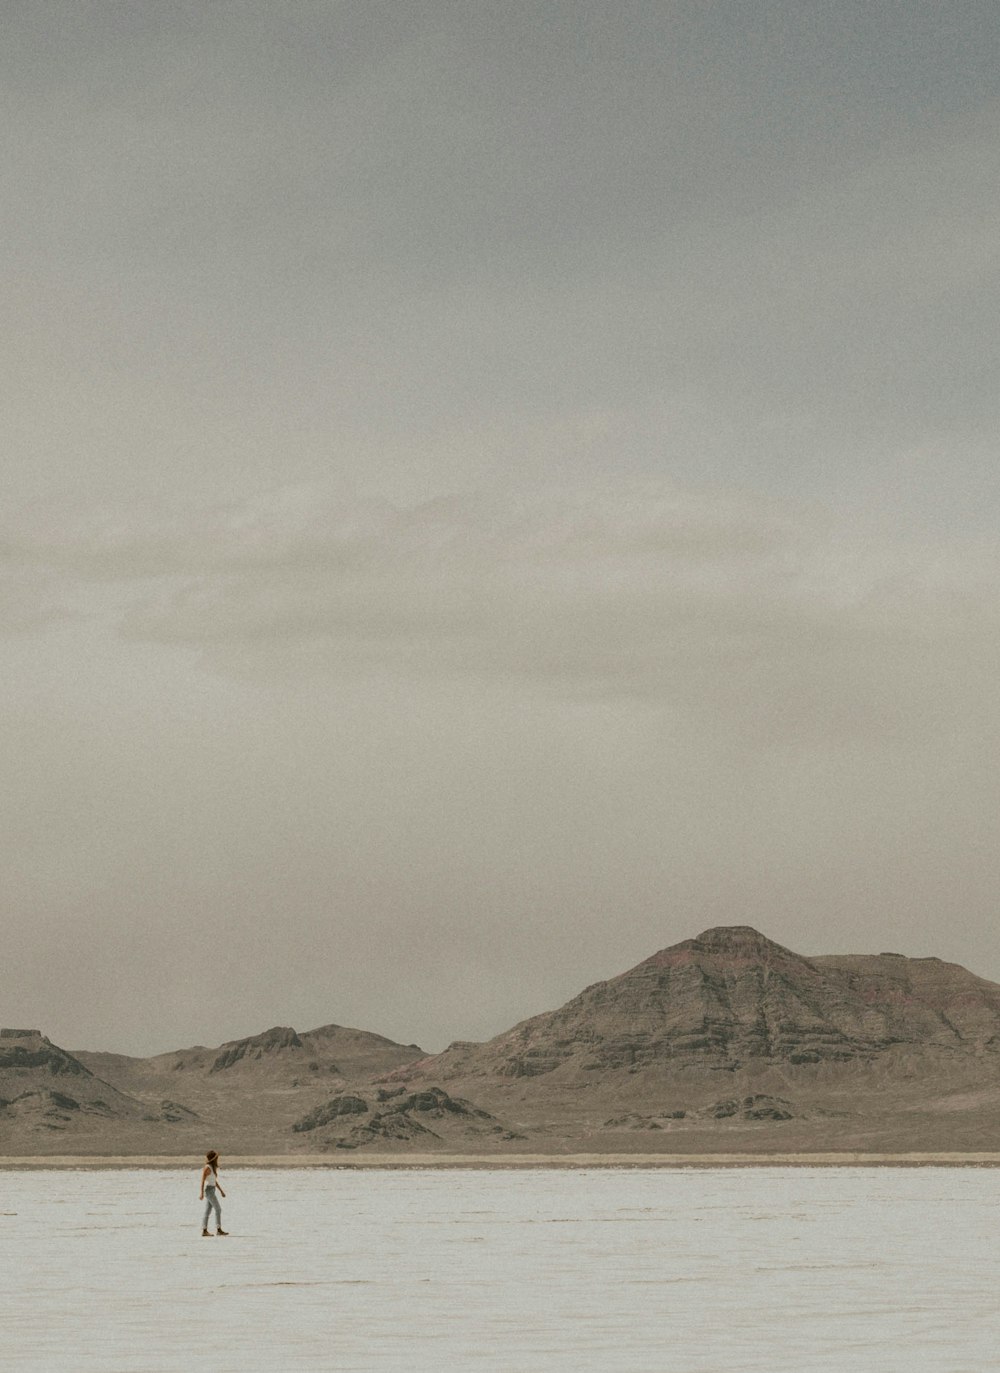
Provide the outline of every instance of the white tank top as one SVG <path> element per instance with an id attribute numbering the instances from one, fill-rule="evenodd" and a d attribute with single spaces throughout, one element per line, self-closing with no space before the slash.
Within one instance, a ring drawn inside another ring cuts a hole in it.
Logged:
<path id="1" fill-rule="evenodd" d="M 216 1173 L 210 1167 L 204 1183 L 205 1188 L 218 1186 L 218 1178 Z"/>

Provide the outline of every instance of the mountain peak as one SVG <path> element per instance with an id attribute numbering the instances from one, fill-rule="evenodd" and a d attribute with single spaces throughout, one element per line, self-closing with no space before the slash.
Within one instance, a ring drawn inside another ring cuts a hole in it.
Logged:
<path id="1" fill-rule="evenodd" d="M 781 947 L 754 928 L 748 925 L 713 926 L 695 937 L 692 943 L 713 951 L 738 951 L 743 952 L 759 949 L 769 949 Z"/>
<path id="2" fill-rule="evenodd" d="M 259 1034 L 236 1041 L 231 1041 L 223 1045 L 210 1070 L 215 1072 L 230 1068 L 242 1060 L 261 1059 L 264 1055 L 280 1054 L 287 1050 L 303 1049 L 303 1044 L 297 1033 L 292 1027 L 276 1026 Z"/>

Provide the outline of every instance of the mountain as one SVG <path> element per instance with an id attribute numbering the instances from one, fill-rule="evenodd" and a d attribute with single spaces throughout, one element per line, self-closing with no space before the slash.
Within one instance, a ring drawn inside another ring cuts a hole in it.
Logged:
<path id="1" fill-rule="evenodd" d="M 530 1018 L 484 1044 L 456 1042 L 446 1052 L 395 1071 L 388 1080 L 409 1085 L 432 1081 L 469 1095 L 533 1133 L 544 1132 L 567 1148 L 687 1150 L 761 1148 L 818 1148 L 991 1148 L 1000 1122 L 1000 987 L 939 959 L 909 959 L 899 955 L 805 957 L 777 944 L 748 926 L 716 927 L 653 955 L 615 978 L 594 984 L 556 1010 Z"/>
<path id="2" fill-rule="evenodd" d="M 213 1146 L 225 1152 L 281 1152 L 304 1144 L 291 1138 L 292 1125 L 310 1106 L 425 1055 L 417 1045 L 404 1046 L 375 1033 L 331 1024 L 303 1033 L 281 1026 L 212 1048 L 197 1046 L 144 1059 L 104 1053 L 79 1052 L 76 1056 L 82 1064 L 125 1093 L 148 1104 L 168 1099 L 183 1103 L 192 1112 L 191 1129 L 184 1132 L 194 1145 L 211 1132 Z"/>
<path id="3" fill-rule="evenodd" d="M 305 1033 L 281 1026 L 212 1048 L 198 1046 L 145 1059 L 85 1052 L 67 1053 L 33 1030 L 0 1032 L 0 1153 L 202 1153 L 209 1145 L 231 1154 L 385 1150 L 491 1153 L 657 1153 L 993 1150 L 1000 1135 L 1000 986 L 935 958 L 910 959 L 899 954 L 803 956 L 744 926 L 722 926 L 659 951 L 626 972 L 586 988 L 563 1006 L 530 1018 L 484 1043 L 458 1041 L 436 1056 L 365 1031 L 330 1025 Z"/>
<path id="4" fill-rule="evenodd" d="M 78 1058 L 55 1045 L 39 1031 L 31 1029 L 0 1029 L 0 1143 L 5 1154 L 51 1152 L 63 1150 L 65 1138 L 72 1138 L 72 1150 L 96 1144 L 103 1149 L 115 1133 L 133 1139 L 148 1133 L 150 1126 L 162 1130 L 187 1113 L 167 1100 L 144 1103 L 91 1072 Z"/>
<path id="5" fill-rule="evenodd" d="M 223 1043 L 215 1048 L 196 1046 L 147 1058 L 81 1051 L 77 1055 L 80 1062 L 126 1089 L 147 1093 L 166 1080 L 183 1082 L 197 1093 L 207 1087 L 210 1092 L 222 1082 L 249 1076 L 258 1081 L 299 1085 L 298 1079 L 308 1080 L 311 1074 L 333 1076 L 344 1081 L 360 1080 L 396 1067 L 424 1054 L 418 1045 L 402 1045 L 374 1033 L 331 1024 L 300 1034 L 290 1027 L 274 1027 L 259 1034 Z"/>

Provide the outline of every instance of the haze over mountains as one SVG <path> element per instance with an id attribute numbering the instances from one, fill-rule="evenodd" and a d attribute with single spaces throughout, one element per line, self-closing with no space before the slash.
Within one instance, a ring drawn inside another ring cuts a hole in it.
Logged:
<path id="1" fill-rule="evenodd" d="M 587 988 L 560 1008 L 537 1015 L 484 1043 L 457 1042 L 436 1056 L 369 1032 L 330 1025 L 301 1034 L 285 1026 L 210 1049 L 201 1046 L 144 1059 L 81 1051 L 66 1053 L 35 1031 L 4 1030 L 0 1036 L 0 1150 L 4 1153 L 185 1154 L 213 1146 L 229 1154 L 371 1150 L 484 1152 L 656 1152 L 992 1149 L 1000 1126 L 1000 986 L 936 958 L 911 959 L 899 954 L 805 957 L 780 946 L 748 926 L 717 927 L 655 954 L 629 971 Z"/>

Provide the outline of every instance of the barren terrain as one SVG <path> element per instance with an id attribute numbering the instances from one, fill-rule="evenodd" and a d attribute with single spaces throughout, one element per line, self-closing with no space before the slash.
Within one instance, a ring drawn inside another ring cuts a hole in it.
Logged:
<path id="1" fill-rule="evenodd" d="M 675 946 L 484 1043 L 457 1042 L 436 1056 L 367 1031 L 329 1025 L 302 1034 L 286 1026 L 213 1048 L 199 1046 L 146 1059 L 58 1048 L 37 1031 L 4 1030 L 0 1036 L 0 1151 L 10 1159 L 55 1156 L 174 1157 L 215 1147 L 228 1156 L 343 1161 L 374 1158 L 609 1159 L 647 1160 L 740 1157 L 969 1156 L 988 1162 L 1000 1133 L 1000 987 L 939 959 L 910 959 L 898 954 L 804 957 L 745 927 L 718 927 Z"/>

